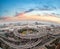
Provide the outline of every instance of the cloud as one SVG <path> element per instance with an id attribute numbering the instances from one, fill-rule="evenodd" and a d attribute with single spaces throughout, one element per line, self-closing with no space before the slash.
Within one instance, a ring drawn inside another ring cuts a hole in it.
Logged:
<path id="1" fill-rule="evenodd" d="M 4 20 L 6 18 L 4 17 L 0 17 L 0 20 Z"/>
<path id="2" fill-rule="evenodd" d="M 14 21 L 18 21 L 25 20 L 23 21 L 28 20 L 37 20 L 41 21 L 50 22 L 60 23 L 60 18 L 52 16 L 53 17 L 49 16 L 47 16 L 49 17 L 45 16 L 33 15 L 29 16 L 31 15 L 22 15 L 22 18 L 21 15 L 17 16 L 19 17 L 9 17 L 2 21 L 8 21 L 6 22 Z M 51 20 L 51 18 L 52 18 L 52 19 Z"/>

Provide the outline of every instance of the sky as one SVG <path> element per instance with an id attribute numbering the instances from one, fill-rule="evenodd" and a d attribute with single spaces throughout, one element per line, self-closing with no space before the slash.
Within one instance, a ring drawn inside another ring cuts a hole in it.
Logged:
<path id="1" fill-rule="evenodd" d="M 24 11 L 26 11 L 30 9 L 32 9 L 39 8 L 40 10 L 53 11 L 58 14 L 60 14 L 60 0 L 0 0 L 0 17 L 9 16 L 15 16 L 17 14 L 15 13 L 20 13 Z"/>

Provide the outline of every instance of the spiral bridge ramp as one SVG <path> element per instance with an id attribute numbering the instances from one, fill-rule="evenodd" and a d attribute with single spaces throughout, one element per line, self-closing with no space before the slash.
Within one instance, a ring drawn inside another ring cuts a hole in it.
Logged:
<path id="1" fill-rule="evenodd" d="M 3 49 L 33 49 L 38 46 L 41 46 L 50 41 L 53 39 L 55 39 L 55 36 L 53 34 L 49 34 L 49 33 L 54 31 L 49 30 L 51 29 L 47 30 L 46 27 L 39 27 L 41 28 L 36 27 L 32 27 L 28 26 L 30 27 L 25 27 L 17 28 L 13 28 L 13 31 L 10 30 L 10 31 L 3 33 L 5 34 L 0 34 L 0 43 L 2 44 L 0 44 Z M 2 47 L 2 45 L 3 45 L 3 46 Z"/>

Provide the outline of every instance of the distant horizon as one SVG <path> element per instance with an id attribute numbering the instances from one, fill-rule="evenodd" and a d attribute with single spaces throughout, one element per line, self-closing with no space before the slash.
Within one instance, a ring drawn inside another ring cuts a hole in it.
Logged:
<path id="1" fill-rule="evenodd" d="M 0 25 L 7 24 L 13 23 L 12 24 L 16 23 L 27 24 L 32 24 L 36 22 L 41 23 L 48 25 L 59 25 L 60 27 L 60 24 L 58 23 L 49 22 L 45 21 L 47 22 L 37 20 L 33 21 L 34 20 L 28 20 L 30 21 L 24 20 L 26 21 L 16 21 L 8 22 L 4 22 L 0 23 Z"/>

